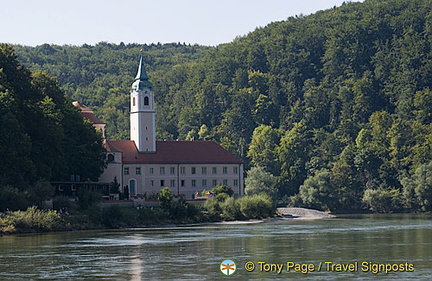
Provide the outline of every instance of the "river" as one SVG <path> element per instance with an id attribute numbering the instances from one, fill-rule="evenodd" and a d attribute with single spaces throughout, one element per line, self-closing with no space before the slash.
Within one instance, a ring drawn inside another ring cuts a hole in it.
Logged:
<path id="1" fill-rule="evenodd" d="M 429 215 L 350 215 L 333 219 L 305 221 L 297 220 L 252 224 L 226 224 L 100 231 L 87 231 L 7 236 L 0 237 L 0 280 L 184 280 L 253 280 L 257 279 L 272 280 L 377 280 L 432 280 L 432 221 Z M 221 265 L 226 258 L 235 262 L 235 268 L 226 261 Z M 220 269 L 229 274 L 235 272 L 230 276 L 225 276 Z"/>

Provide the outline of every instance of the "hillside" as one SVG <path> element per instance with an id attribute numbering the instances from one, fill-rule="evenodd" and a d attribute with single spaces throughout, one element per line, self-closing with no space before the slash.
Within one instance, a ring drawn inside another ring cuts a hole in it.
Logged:
<path id="1" fill-rule="evenodd" d="M 269 177 L 275 176 L 279 196 L 291 204 L 338 211 L 350 211 L 368 208 L 375 211 L 432 210 L 432 149 L 432 49 L 432 0 L 367 0 L 362 3 L 351 3 L 305 17 L 292 17 L 285 21 L 272 23 L 232 42 L 213 48 L 177 44 L 144 46 L 145 59 L 149 66 L 149 74 L 157 93 L 157 114 L 158 137 L 169 139 L 214 139 L 247 162 L 247 168 L 262 166 Z M 23 63 L 34 69 L 43 69 L 58 77 L 61 85 L 71 96 L 94 108 L 99 116 L 107 122 L 110 138 L 128 138 L 128 93 L 141 46 L 102 44 L 94 46 L 62 46 L 16 47 L 19 57 Z"/>

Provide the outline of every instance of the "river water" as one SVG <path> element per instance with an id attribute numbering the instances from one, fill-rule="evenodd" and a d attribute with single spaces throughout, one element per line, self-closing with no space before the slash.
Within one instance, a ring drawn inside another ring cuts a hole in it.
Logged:
<path id="1" fill-rule="evenodd" d="M 113 231 L 87 231 L 7 236 L 0 237 L 0 280 L 186 280 L 253 280 L 257 279 L 272 280 L 377 280 L 432 280 L 432 221 L 430 216 L 420 215 L 361 215 L 355 216 L 343 216 L 335 219 L 306 221 L 294 220 L 278 222 L 251 224 L 230 224 L 119 230 Z M 228 259 L 235 261 L 236 271 L 230 276 L 225 276 L 220 269 L 222 261 Z M 386 266 L 395 271 L 385 273 Z M 246 262 L 249 269 L 255 268 L 249 273 L 245 268 Z"/>

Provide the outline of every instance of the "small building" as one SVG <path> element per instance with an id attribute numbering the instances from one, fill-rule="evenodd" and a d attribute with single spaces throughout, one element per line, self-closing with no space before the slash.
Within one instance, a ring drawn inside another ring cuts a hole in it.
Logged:
<path id="1" fill-rule="evenodd" d="M 154 101 L 155 97 L 152 84 L 147 75 L 142 57 L 141 57 L 135 81 L 132 85 L 132 90 L 130 96 L 130 140 L 106 140 L 107 158 L 107 167 L 100 178 L 100 182 L 111 182 L 116 178 L 121 187 L 128 188 L 130 196 L 150 196 L 157 193 L 164 187 L 169 187 L 174 194 L 181 195 L 188 199 L 192 199 L 195 193 L 221 185 L 228 186 L 233 189 L 235 196 L 243 196 L 244 183 L 243 162 L 214 141 L 156 141 L 156 113 L 154 107 Z"/>
<path id="2" fill-rule="evenodd" d="M 80 113 L 82 117 L 92 123 L 94 127 L 102 133 L 102 137 L 105 138 L 105 131 L 106 123 L 102 122 L 99 118 L 97 118 L 93 111 L 87 107 L 86 107 L 82 105 L 77 101 L 72 102 L 72 104 L 76 107 L 80 109 Z"/>

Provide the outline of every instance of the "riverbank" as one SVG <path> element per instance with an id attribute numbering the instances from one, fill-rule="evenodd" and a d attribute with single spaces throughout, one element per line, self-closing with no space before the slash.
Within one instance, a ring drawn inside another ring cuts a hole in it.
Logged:
<path id="1" fill-rule="evenodd" d="M 110 219 L 117 218 L 116 221 L 121 223 L 113 223 L 111 220 L 109 224 L 94 223 L 89 217 L 89 214 L 71 215 L 61 215 L 54 211 L 46 211 L 38 210 L 34 207 L 24 211 L 13 212 L 8 215 L 4 214 L 0 216 L 0 235 L 9 234 L 73 231 L 86 230 L 132 228 L 156 228 L 170 226 L 196 226 L 203 225 L 250 224 L 254 224 L 284 220 L 304 220 L 325 219 L 334 218 L 335 216 L 321 211 L 303 208 L 277 208 L 275 216 L 264 219 L 236 220 L 214 221 L 210 220 L 192 221 L 180 221 L 163 219 L 162 216 L 158 216 L 146 223 L 139 223 L 131 218 L 135 216 L 138 217 L 142 210 L 130 209 L 130 211 L 123 210 L 121 217 L 111 212 L 106 214 Z M 116 208 L 118 212 L 121 210 Z"/>

